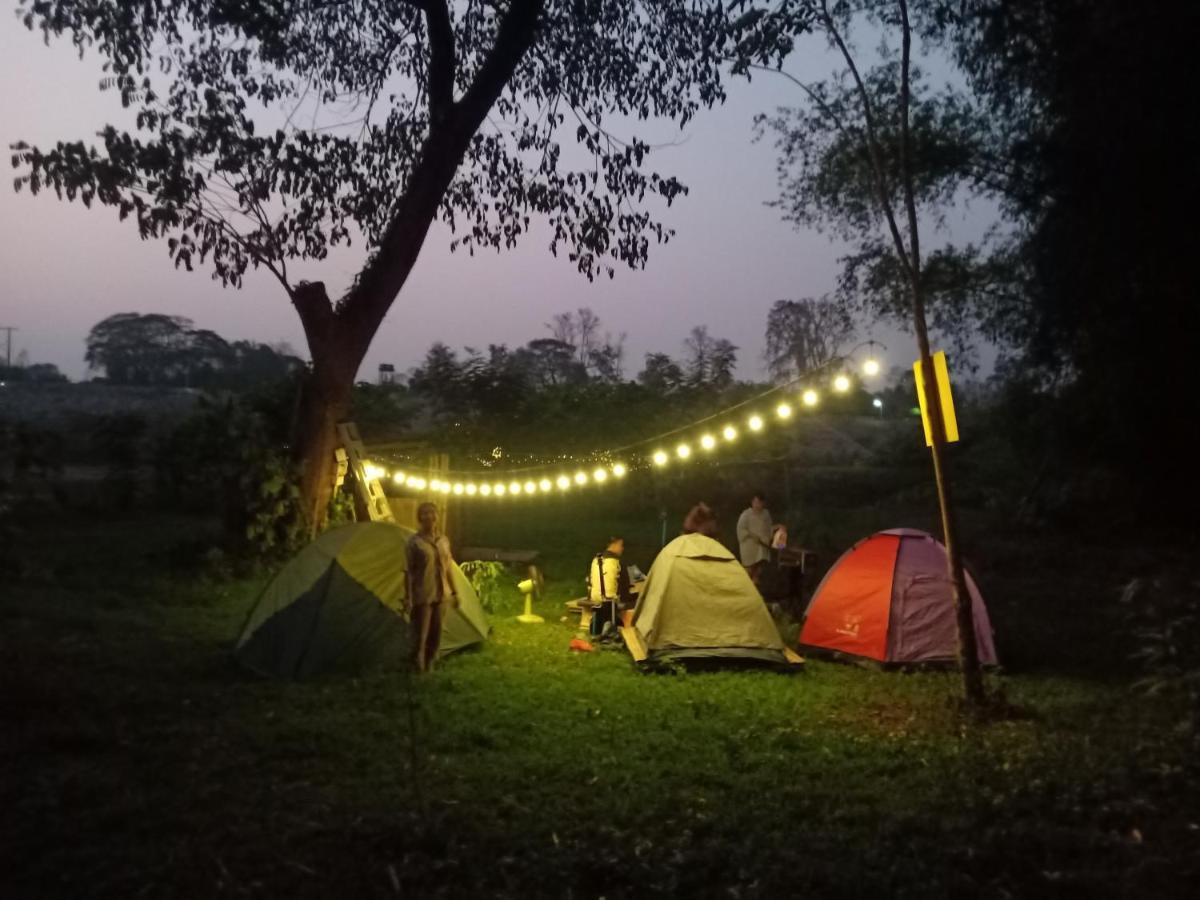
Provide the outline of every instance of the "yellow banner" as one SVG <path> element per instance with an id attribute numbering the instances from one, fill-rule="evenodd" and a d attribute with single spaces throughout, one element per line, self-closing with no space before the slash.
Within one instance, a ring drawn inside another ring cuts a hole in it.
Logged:
<path id="1" fill-rule="evenodd" d="M 945 351 L 939 351 L 931 355 L 945 430 L 945 442 L 955 442 L 959 440 L 959 435 L 948 373 Z M 926 445 L 932 446 L 932 430 L 928 411 L 926 405 L 926 396 L 924 379 L 920 358 L 914 364 L 916 388 L 924 430 Z"/>

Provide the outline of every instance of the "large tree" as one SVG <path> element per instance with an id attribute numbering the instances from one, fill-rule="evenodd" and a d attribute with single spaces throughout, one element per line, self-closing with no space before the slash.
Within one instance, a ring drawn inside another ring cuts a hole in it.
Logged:
<path id="1" fill-rule="evenodd" d="M 440 218 L 453 228 L 455 248 L 510 248 L 529 232 L 535 215 L 548 221 L 550 250 L 563 250 L 588 278 L 645 262 L 652 241 L 666 241 L 672 233 L 642 204 L 651 195 L 668 204 L 686 190 L 677 179 L 646 169 L 650 146 L 639 137 L 618 138 L 605 123 L 613 113 L 633 121 L 659 117 L 684 125 L 704 106 L 721 100 L 725 60 L 771 65 L 791 48 L 791 36 L 808 24 L 798 1 L 704 0 L 291 0 L 246 4 L 209 0 L 21 0 L 26 25 L 103 54 L 110 86 L 135 116 L 133 128 L 105 127 L 98 146 L 73 141 L 44 150 L 17 145 L 18 184 L 116 208 L 122 218 L 133 217 L 142 238 L 163 238 L 177 265 L 208 264 L 223 283 L 238 286 L 249 267 L 264 267 L 275 277 L 300 315 L 313 363 L 295 447 L 304 464 L 303 494 L 311 522 L 320 522 L 330 493 L 335 424 L 348 414 L 354 377 L 378 327 L 407 281 L 432 224 Z M 324 258 L 331 248 L 361 238 L 366 258 L 352 285 L 334 299 L 321 281 L 297 281 L 288 264 Z"/>
<path id="2" fill-rule="evenodd" d="M 771 376 L 778 381 L 788 381 L 833 359 L 854 334 L 853 320 L 844 305 L 827 298 L 816 299 L 807 298 L 799 300 L 780 300 L 774 303 L 768 314 L 766 326 L 766 345 L 765 356 Z"/>

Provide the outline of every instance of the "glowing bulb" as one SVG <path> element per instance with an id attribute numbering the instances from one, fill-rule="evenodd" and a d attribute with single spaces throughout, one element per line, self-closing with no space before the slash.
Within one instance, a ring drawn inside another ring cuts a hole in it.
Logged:
<path id="1" fill-rule="evenodd" d="M 508 492 L 515 495 L 519 495 L 522 491 L 522 486 L 518 481 L 514 481 L 509 484 L 508 488 Z"/>
<path id="2" fill-rule="evenodd" d="M 712 450 L 716 444 L 715 438 L 710 434 L 704 434 L 700 441 L 701 447 L 705 450 Z"/>
<path id="3" fill-rule="evenodd" d="M 575 474 L 574 479 L 575 483 L 579 485 L 583 485 L 587 483 L 588 477 L 584 472 L 580 471 Z"/>
<path id="4" fill-rule="evenodd" d="M 804 405 L 811 408 L 816 406 L 819 401 L 819 394 L 814 390 L 810 389 L 804 391 L 802 395 L 802 401 Z"/>
<path id="5" fill-rule="evenodd" d="M 876 397 L 872 402 L 872 405 L 877 409 L 882 409 L 883 403 L 880 398 Z"/>
<path id="6" fill-rule="evenodd" d="M 493 488 L 493 496 L 504 496 L 506 492 L 505 485 L 501 483 L 497 483 Z"/>
<path id="7" fill-rule="evenodd" d="M 792 413 L 792 409 L 790 405 L 786 403 L 780 403 L 775 410 L 780 419 L 788 419 Z"/>
<path id="8" fill-rule="evenodd" d="M 431 491 L 436 491 L 440 489 L 440 482 L 436 479 L 432 479 L 429 483 L 429 487 Z"/>
<path id="9" fill-rule="evenodd" d="M 419 477 L 414 479 L 415 483 L 414 485 L 417 489 L 422 490 L 426 489 L 427 484 L 426 479 Z"/>
<path id="10" fill-rule="evenodd" d="M 626 473 L 626 467 L 620 463 L 612 465 L 612 472 L 615 478 L 622 478 Z"/>
<path id="11" fill-rule="evenodd" d="M 850 389 L 851 384 L 850 379 L 844 375 L 839 375 L 834 378 L 833 385 L 834 390 L 840 393 L 843 393 Z"/>
<path id="12" fill-rule="evenodd" d="M 722 432 L 724 439 L 731 442 L 736 439 L 738 433 L 735 427 L 731 425 L 727 425 Z"/>
<path id="13" fill-rule="evenodd" d="M 870 377 L 878 375 L 880 368 L 880 364 L 875 358 L 869 358 L 864 361 L 862 368 L 863 374 Z"/>
<path id="14" fill-rule="evenodd" d="M 550 491 L 553 485 L 549 479 L 543 478 L 539 483 L 539 487 L 541 491 L 546 492 Z"/>
<path id="15" fill-rule="evenodd" d="M 453 494 L 461 496 L 464 492 L 464 485 L 461 483 L 455 483 L 453 486 Z"/>
<path id="16" fill-rule="evenodd" d="M 477 485 L 470 483 L 465 486 L 465 491 L 468 496 L 475 496 L 478 490 Z"/>
<path id="17" fill-rule="evenodd" d="M 667 454 L 664 451 L 660 450 L 654 453 L 652 458 L 654 463 L 658 466 L 665 466 L 668 460 Z"/>
<path id="18" fill-rule="evenodd" d="M 492 486 L 487 483 L 480 485 L 479 491 L 480 495 L 486 497 L 491 495 L 492 491 Z"/>
<path id="19" fill-rule="evenodd" d="M 562 490 L 567 490 L 570 486 L 570 479 L 565 475 L 560 475 L 556 481 L 557 487 Z"/>
<path id="20" fill-rule="evenodd" d="M 676 453 L 680 459 L 687 459 L 691 453 L 690 447 L 686 444 L 680 444 L 676 449 Z"/>
<path id="21" fill-rule="evenodd" d="M 393 473 L 392 478 L 393 482 L 397 484 L 403 484 L 406 480 L 406 476 L 404 472 L 398 470 Z"/>
<path id="22" fill-rule="evenodd" d="M 592 474 L 592 479 L 598 483 L 605 482 L 608 474 L 606 470 L 602 468 L 597 468 Z"/>
<path id="23" fill-rule="evenodd" d="M 752 431 L 758 431 L 762 429 L 763 425 L 763 420 L 757 415 L 755 415 L 750 417 L 747 424 Z"/>
<path id="24" fill-rule="evenodd" d="M 538 486 L 532 481 L 527 481 L 524 485 L 524 492 L 528 494 L 532 494 L 536 492 Z"/>

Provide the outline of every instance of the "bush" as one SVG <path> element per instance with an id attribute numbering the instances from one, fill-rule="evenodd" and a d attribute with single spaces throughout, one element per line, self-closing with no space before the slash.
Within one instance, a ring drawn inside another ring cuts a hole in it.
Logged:
<path id="1" fill-rule="evenodd" d="M 484 610 L 489 613 L 494 613 L 502 593 L 502 584 L 506 571 L 504 563 L 493 561 L 472 560 L 461 563 L 460 567 L 467 576 L 480 601 Z"/>
<path id="2" fill-rule="evenodd" d="M 1200 575 L 1193 571 L 1175 570 L 1152 577 L 1134 579 L 1124 589 L 1122 601 L 1131 606 L 1130 619 L 1138 647 L 1134 655 L 1144 666 L 1145 676 L 1136 684 L 1150 694 L 1169 693 L 1180 695 L 1187 703 L 1186 719 L 1181 724 L 1191 742 L 1193 751 L 1200 751 Z"/>

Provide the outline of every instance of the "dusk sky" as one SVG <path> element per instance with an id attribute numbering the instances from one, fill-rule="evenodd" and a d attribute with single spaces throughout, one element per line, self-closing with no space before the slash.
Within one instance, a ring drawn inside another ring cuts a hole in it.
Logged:
<path id="1" fill-rule="evenodd" d="M 517 250 L 479 255 L 450 254 L 448 228 L 433 229 L 415 270 L 377 336 L 358 377 L 373 380 L 379 363 L 390 362 L 403 371 L 418 363 L 430 344 L 439 339 L 455 347 L 507 343 L 512 347 L 549 334 L 544 324 L 556 313 L 589 305 L 612 333 L 627 332 L 625 374 L 632 378 L 651 349 L 679 355 L 683 338 L 693 325 L 706 324 L 712 336 L 730 338 L 739 348 L 741 378 L 762 377 L 765 316 L 775 299 L 819 296 L 833 288 L 840 248 L 818 232 L 797 233 L 765 204 L 775 193 L 775 152 L 769 141 L 752 144 L 753 115 L 797 100 L 797 89 L 779 78 L 761 74 L 752 84 L 732 82 L 728 103 L 695 119 L 680 138 L 660 124 L 649 131 L 653 139 L 680 141 L 651 156 L 656 170 L 677 175 L 691 190 L 662 216 L 677 235 L 666 247 L 654 247 L 645 271 L 617 270 L 616 279 L 588 283 L 565 258 L 548 254 L 546 232 L 533 232 Z M 285 341 L 308 357 L 298 319 L 278 283 L 264 272 L 249 273 L 241 290 L 223 289 L 202 266 L 191 273 L 174 269 L 162 242 L 141 242 L 131 221 L 120 223 L 113 209 L 59 201 L 51 194 L 12 193 L 11 178 L 0 190 L 0 269 L 4 274 L 0 326 L 17 326 L 12 353 L 25 349 L 31 362 L 54 362 L 72 379 L 87 377 L 83 340 L 93 324 L 116 312 L 157 312 L 185 316 L 231 340 Z M 100 60 L 93 54 L 80 61 L 67 40 L 44 46 L 40 34 L 27 31 L 15 16 L 0 16 L 0 139 L 6 148 L 17 139 L 48 147 L 58 140 L 88 140 L 107 122 L 123 122 L 117 95 L 99 92 Z M 332 293 L 346 286 L 363 261 L 361 243 L 318 264 L 292 268 L 306 278 L 325 281 Z M 908 366 L 915 355 L 915 340 L 884 325 L 862 331 L 889 346 L 887 363 Z M 795 54 L 786 68 L 804 78 L 821 77 L 833 63 L 814 39 Z M 977 239 L 988 222 L 987 210 L 951 219 L 952 238 Z"/>

